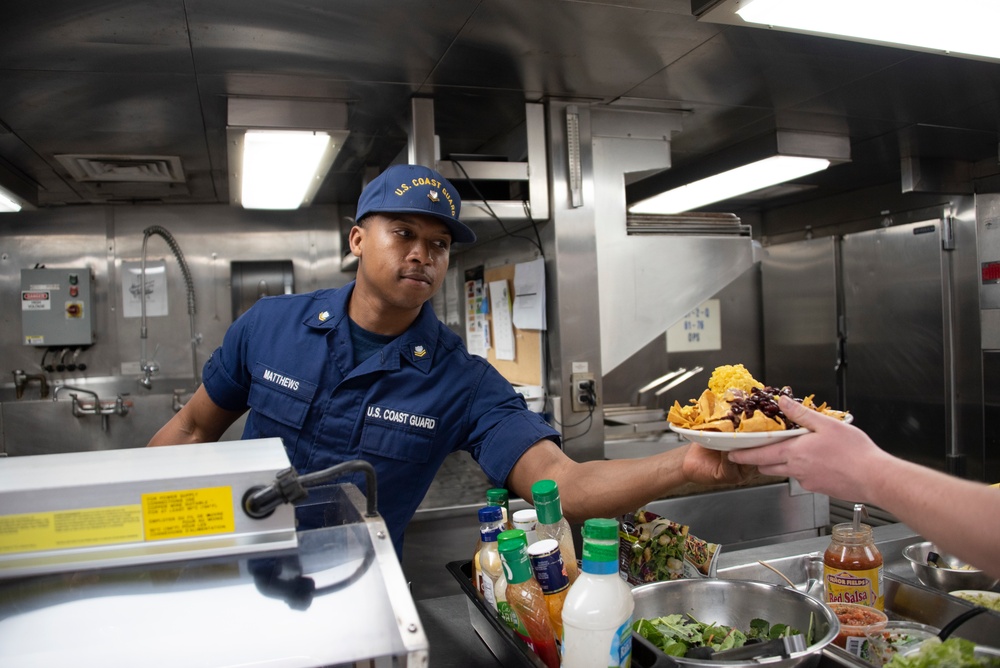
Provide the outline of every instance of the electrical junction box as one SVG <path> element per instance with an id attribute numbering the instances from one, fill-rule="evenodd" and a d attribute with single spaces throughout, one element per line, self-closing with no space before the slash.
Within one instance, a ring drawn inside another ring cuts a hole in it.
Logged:
<path id="1" fill-rule="evenodd" d="M 21 269 L 21 307 L 23 344 L 33 346 L 84 346 L 93 344 L 92 276 L 89 267 L 58 269 Z"/>

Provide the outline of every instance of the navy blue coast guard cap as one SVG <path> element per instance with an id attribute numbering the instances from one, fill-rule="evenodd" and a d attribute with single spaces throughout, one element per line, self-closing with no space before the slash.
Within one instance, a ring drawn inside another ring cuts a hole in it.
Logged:
<path id="1" fill-rule="evenodd" d="M 452 236 L 452 241 L 458 243 L 470 243 L 476 240 L 476 234 L 459 220 L 461 201 L 459 194 L 452 184 L 437 172 L 421 165 L 394 165 L 385 170 L 365 187 L 359 198 L 356 216 L 358 222 L 368 214 L 385 212 L 404 213 L 418 213 L 432 216 L 442 221 L 448 228 Z"/>

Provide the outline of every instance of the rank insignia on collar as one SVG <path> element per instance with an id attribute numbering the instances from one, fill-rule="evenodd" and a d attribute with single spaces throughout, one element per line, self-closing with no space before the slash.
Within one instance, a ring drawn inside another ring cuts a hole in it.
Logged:
<path id="1" fill-rule="evenodd" d="M 428 191 L 427 197 L 431 202 L 438 203 L 440 200 L 438 191 L 432 189 Z"/>
<path id="2" fill-rule="evenodd" d="M 422 358 L 427 355 L 428 351 L 421 345 L 415 345 L 413 351 L 413 353 L 416 358 Z"/>
<path id="3" fill-rule="evenodd" d="M 329 311 L 324 311 L 319 314 L 318 315 L 318 320 L 321 322 L 325 322 L 328 318 L 329 320 L 330 315 Z"/>

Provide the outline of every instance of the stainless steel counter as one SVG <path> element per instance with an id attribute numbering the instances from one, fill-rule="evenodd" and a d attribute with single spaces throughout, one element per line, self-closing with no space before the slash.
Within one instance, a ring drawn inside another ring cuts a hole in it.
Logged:
<path id="1" fill-rule="evenodd" d="M 901 553 L 903 546 L 920 540 L 920 536 L 904 524 L 893 524 L 874 528 L 876 543 L 883 555 L 887 577 L 886 594 L 890 617 L 922 621 L 939 626 L 969 609 L 972 605 L 919 584 Z M 450 668 L 454 666 L 466 666 L 470 668 L 492 668 L 503 665 L 489 649 L 473 627 L 468 596 L 461 594 L 417 601 L 417 608 L 423 622 L 430 646 L 429 667 L 434 668 Z M 804 565 L 807 555 L 824 551 L 829 543 L 829 535 L 802 540 L 778 543 L 722 553 L 719 559 L 719 578 L 748 579 L 783 584 L 781 578 L 757 562 L 762 561 L 774 565 L 796 583 L 804 583 L 807 575 Z M 1000 635 L 1000 613 L 987 613 L 966 622 L 954 634 L 981 643 L 995 646 Z M 821 666 L 868 666 L 833 646 L 825 651 Z"/>

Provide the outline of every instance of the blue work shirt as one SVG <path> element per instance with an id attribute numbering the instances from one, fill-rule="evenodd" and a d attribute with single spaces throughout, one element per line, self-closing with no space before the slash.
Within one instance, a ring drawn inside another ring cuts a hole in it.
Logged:
<path id="1" fill-rule="evenodd" d="M 528 410 L 523 397 L 483 358 L 469 354 L 460 337 L 441 323 L 427 302 L 410 328 L 355 368 L 347 309 L 354 282 L 342 288 L 262 298 L 233 324 L 204 367 L 203 382 L 208 395 L 221 409 L 249 411 L 242 438 L 281 437 L 293 467 L 300 474 L 318 471 L 349 460 L 364 459 L 375 467 L 379 510 L 389 529 L 397 552 L 401 554 L 403 532 L 447 455 L 462 448 L 470 453 L 494 486 L 503 486 L 518 457 L 542 438 L 559 442 L 559 434 L 538 415 Z M 365 491 L 364 474 L 355 474 L 337 482 L 352 482 Z"/>

